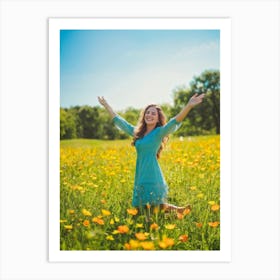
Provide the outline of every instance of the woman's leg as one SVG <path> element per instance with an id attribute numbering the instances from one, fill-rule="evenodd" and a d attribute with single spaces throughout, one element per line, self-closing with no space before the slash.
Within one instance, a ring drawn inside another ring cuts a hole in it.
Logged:
<path id="1" fill-rule="evenodd" d="M 185 210 L 189 209 L 190 211 L 192 206 L 188 205 L 184 207 L 179 207 L 171 204 L 165 203 L 166 204 L 161 204 L 161 209 L 165 211 L 163 212 L 171 213 L 169 212 L 176 211 L 178 213 L 183 214 Z"/>

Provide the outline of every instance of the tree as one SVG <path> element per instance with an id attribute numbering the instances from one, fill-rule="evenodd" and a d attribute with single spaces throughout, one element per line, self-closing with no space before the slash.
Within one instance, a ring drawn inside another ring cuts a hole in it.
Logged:
<path id="1" fill-rule="evenodd" d="M 220 72 L 216 70 L 206 70 L 200 76 L 195 76 L 191 82 L 189 88 L 185 88 L 181 87 L 174 90 L 174 107 L 171 112 L 175 115 L 186 105 L 190 97 L 196 93 L 200 94 L 205 93 L 206 95 L 202 103 L 189 113 L 188 117 L 183 123 L 182 127 L 177 134 L 183 133 L 184 134 L 191 135 L 220 133 Z"/>
<path id="2" fill-rule="evenodd" d="M 192 93 L 206 93 L 205 103 L 204 101 L 197 109 L 195 114 L 193 114 L 195 119 L 195 115 L 200 115 L 205 118 L 201 123 L 206 129 L 210 130 L 214 128 L 217 134 L 221 133 L 220 132 L 220 71 L 206 70 L 199 76 L 194 78 L 190 85 Z"/>
<path id="3" fill-rule="evenodd" d="M 97 107 L 84 106 L 80 107 L 78 111 L 79 123 L 80 129 L 82 130 L 80 136 L 83 138 L 93 138 L 97 139 L 100 138 L 101 134 L 100 124 L 99 117 L 99 112 L 98 107 Z"/>
<path id="4" fill-rule="evenodd" d="M 72 139 L 77 137 L 76 130 L 76 124 L 75 117 L 72 113 L 72 112 L 66 109 L 60 108 L 60 139 Z"/>

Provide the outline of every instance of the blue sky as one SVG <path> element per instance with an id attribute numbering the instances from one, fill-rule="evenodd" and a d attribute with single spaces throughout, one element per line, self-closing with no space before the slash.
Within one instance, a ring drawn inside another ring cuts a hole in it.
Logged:
<path id="1" fill-rule="evenodd" d="M 220 38 L 219 30 L 60 30 L 60 70 L 61 78 L 60 89 L 61 93 L 60 98 L 61 107 L 68 107 L 78 105 L 87 105 L 94 106 L 98 105 L 97 96 L 104 96 L 115 110 L 121 110 L 129 107 L 142 108 L 151 103 L 161 104 L 167 102 L 173 105 L 173 90 L 178 86 L 188 86 L 194 75 L 198 75 L 206 69 L 220 69 Z"/>

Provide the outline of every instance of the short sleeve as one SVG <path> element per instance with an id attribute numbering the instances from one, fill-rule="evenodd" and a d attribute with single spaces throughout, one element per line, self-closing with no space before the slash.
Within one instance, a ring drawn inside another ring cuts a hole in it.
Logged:
<path id="1" fill-rule="evenodd" d="M 113 118 L 113 121 L 116 127 L 119 129 L 123 131 L 131 136 L 135 135 L 134 134 L 134 126 L 129 123 L 124 119 L 121 116 L 117 115 Z"/>
<path id="2" fill-rule="evenodd" d="M 169 134 L 173 133 L 180 128 L 180 127 L 182 123 L 177 121 L 175 117 L 171 118 L 164 126 L 159 127 L 159 133 L 161 137 L 164 137 Z"/>

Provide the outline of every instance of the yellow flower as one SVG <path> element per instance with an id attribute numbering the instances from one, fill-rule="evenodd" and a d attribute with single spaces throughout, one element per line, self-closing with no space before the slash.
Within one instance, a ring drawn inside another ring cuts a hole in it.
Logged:
<path id="1" fill-rule="evenodd" d="M 143 228 L 144 227 L 143 224 L 136 223 L 136 228 Z"/>
<path id="2" fill-rule="evenodd" d="M 69 210 L 69 212 L 68 210 L 69 214 L 74 214 L 75 212 L 75 210 Z"/>
<path id="3" fill-rule="evenodd" d="M 166 227 L 164 228 L 171 230 L 173 230 L 176 226 L 176 224 L 168 224 L 164 226 Z"/>
<path id="4" fill-rule="evenodd" d="M 140 243 L 141 247 L 145 250 L 154 250 L 155 249 L 154 244 L 154 243 L 149 241 L 145 241 Z"/>
<path id="5" fill-rule="evenodd" d="M 68 221 L 65 219 L 64 220 L 60 220 L 60 223 L 64 223 Z"/>
<path id="6" fill-rule="evenodd" d="M 167 248 L 167 244 L 165 242 L 161 241 L 160 240 L 158 244 L 160 248 L 165 249 Z"/>
<path id="7" fill-rule="evenodd" d="M 84 220 L 83 225 L 86 227 L 88 227 L 90 222 L 88 221 L 90 220 Z"/>
<path id="8" fill-rule="evenodd" d="M 127 243 L 126 244 L 125 242 L 124 247 L 126 250 L 131 250 L 131 245 Z"/>
<path id="9" fill-rule="evenodd" d="M 111 212 L 107 210 L 103 209 L 101 211 L 104 216 L 110 216 L 111 214 Z"/>
<path id="10" fill-rule="evenodd" d="M 110 222 L 111 225 L 115 223 L 114 219 L 111 219 Z"/>
<path id="11" fill-rule="evenodd" d="M 106 237 L 106 241 L 107 240 L 113 241 L 114 239 L 115 238 L 111 235 L 109 235 Z"/>
<path id="12" fill-rule="evenodd" d="M 150 229 L 152 230 L 156 230 L 160 227 L 155 223 L 154 223 L 150 225 Z"/>
<path id="13" fill-rule="evenodd" d="M 159 208 L 158 206 L 154 208 L 153 212 L 154 214 L 158 214 L 160 210 L 160 206 Z"/>
<path id="14" fill-rule="evenodd" d="M 195 186 L 191 186 L 190 189 L 191 190 L 193 191 L 197 189 L 197 187 Z"/>
<path id="15" fill-rule="evenodd" d="M 130 244 L 131 249 L 136 249 L 140 247 L 140 242 L 137 240 L 133 240 L 133 239 L 129 241 L 129 246 Z"/>
<path id="16" fill-rule="evenodd" d="M 140 232 L 139 233 L 135 233 L 136 238 L 141 241 L 143 241 L 147 239 L 146 235 L 144 233 Z"/>
<path id="17" fill-rule="evenodd" d="M 87 211 L 89 210 L 83 209 L 82 210 L 82 214 L 86 216 L 92 216 L 91 212 Z"/>
<path id="18" fill-rule="evenodd" d="M 68 230 L 72 230 L 73 228 L 73 226 L 71 225 L 64 225 L 64 228 Z"/>
<path id="19" fill-rule="evenodd" d="M 209 201 L 208 204 L 211 205 L 211 206 L 215 204 L 215 201 Z"/>
<path id="20" fill-rule="evenodd" d="M 217 228 L 216 227 L 221 223 L 217 221 L 216 221 L 214 222 L 210 222 L 207 224 L 211 227 Z"/>
<path id="21" fill-rule="evenodd" d="M 179 238 L 179 241 L 183 242 L 187 242 L 188 240 L 188 235 L 184 234 L 185 235 L 181 235 Z"/>
<path id="22" fill-rule="evenodd" d="M 119 222 L 121 220 L 117 217 L 113 218 L 115 219 L 115 222 Z"/>
<path id="23" fill-rule="evenodd" d="M 199 222 L 200 223 L 196 223 L 196 227 L 201 228 L 203 224 Z"/>
<path id="24" fill-rule="evenodd" d="M 218 211 L 220 208 L 221 207 L 217 204 L 213 204 L 215 205 L 212 205 L 211 210 L 214 211 Z"/>
<path id="25" fill-rule="evenodd" d="M 165 235 L 162 240 L 167 246 L 168 247 L 172 247 L 174 244 L 174 239 L 166 237 Z"/>
<path id="26" fill-rule="evenodd" d="M 138 211 L 136 208 L 131 208 L 133 209 L 127 209 L 127 213 L 134 216 L 135 215 L 139 212 Z"/>
<path id="27" fill-rule="evenodd" d="M 104 225 L 104 220 L 102 220 L 102 219 L 98 217 L 95 217 L 91 220 L 94 222 L 100 225 Z"/>
<path id="28" fill-rule="evenodd" d="M 188 215 L 191 211 L 191 209 L 190 208 L 187 208 L 183 211 L 183 215 Z"/>
<path id="29" fill-rule="evenodd" d="M 122 226 L 118 226 L 118 232 L 123 234 L 128 233 L 129 229 L 126 225 L 120 225 Z"/>
<path id="30" fill-rule="evenodd" d="M 177 213 L 177 217 L 180 221 L 181 220 L 184 218 L 184 215 L 178 212 Z"/>

